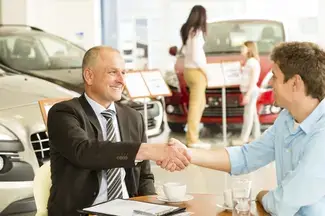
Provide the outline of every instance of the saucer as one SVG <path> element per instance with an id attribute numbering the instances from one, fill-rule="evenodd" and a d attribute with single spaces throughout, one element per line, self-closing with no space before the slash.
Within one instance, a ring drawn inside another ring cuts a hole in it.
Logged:
<path id="1" fill-rule="evenodd" d="M 164 195 L 160 196 L 157 196 L 157 199 L 164 202 L 175 203 L 184 202 L 192 200 L 194 198 L 193 196 L 188 194 L 189 195 L 185 195 L 183 199 L 179 200 L 170 200 L 166 197 Z"/>
<path id="2" fill-rule="evenodd" d="M 223 204 L 216 204 L 216 206 L 223 209 L 227 211 L 232 211 L 232 208 L 227 206 Z"/>

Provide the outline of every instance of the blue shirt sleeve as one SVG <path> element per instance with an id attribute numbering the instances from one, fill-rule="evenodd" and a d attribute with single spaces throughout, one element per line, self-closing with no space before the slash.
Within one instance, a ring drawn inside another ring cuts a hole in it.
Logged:
<path id="1" fill-rule="evenodd" d="M 324 130 L 314 135 L 309 139 L 305 153 L 298 165 L 292 172 L 290 172 L 276 189 L 266 194 L 262 199 L 262 203 L 265 210 L 273 215 L 280 215 L 291 216 L 298 212 L 301 207 L 313 204 L 319 201 L 325 194 L 325 174 L 324 170 L 325 164 L 325 147 L 324 143 L 325 137 L 325 132 Z"/>
<path id="2" fill-rule="evenodd" d="M 277 123 L 275 123 L 265 131 L 259 139 L 248 144 L 242 146 L 230 147 L 225 148 L 228 152 L 230 158 L 231 170 L 231 174 L 234 175 L 246 174 L 266 165 L 274 160 L 275 156 L 274 142 L 275 138 L 275 132 Z"/>

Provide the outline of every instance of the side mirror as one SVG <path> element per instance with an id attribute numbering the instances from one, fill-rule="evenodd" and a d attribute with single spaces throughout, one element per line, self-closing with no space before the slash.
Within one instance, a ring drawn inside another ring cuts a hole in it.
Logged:
<path id="1" fill-rule="evenodd" d="M 178 50 L 177 46 L 173 46 L 169 48 L 169 54 L 173 56 L 177 56 L 176 55 L 178 51 Z"/>

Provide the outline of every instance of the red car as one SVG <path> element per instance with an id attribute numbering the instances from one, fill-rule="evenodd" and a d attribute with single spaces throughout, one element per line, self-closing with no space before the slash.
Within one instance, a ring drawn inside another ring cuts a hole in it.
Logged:
<path id="1" fill-rule="evenodd" d="M 260 20 L 246 19 L 244 20 L 229 20 L 225 21 L 209 22 L 207 26 L 207 36 L 204 48 L 207 58 L 207 63 L 219 63 L 225 61 L 241 61 L 243 64 L 243 58 L 240 54 L 240 48 L 244 41 L 248 40 L 252 40 L 256 42 L 258 46 L 260 55 L 261 72 L 258 84 L 261 89 L 261 93 L 258 99 L 257 104 L 260 122 L 267 125 L 273 123 L 281 109 L 273 105 L 274 100 L 272 90 L 269 83 L 272 76 L 269 55 L 275 45 L 280 42 L 285 41 L 285 30 L 282 22 L 270 20 Z M 176 63 L 173 71 L 167 72 L 165 76 L 166 81 L 172 91 L 173 95 L 165 98 L 165 102 L 168 124 L 171 130 L 175 132 L 183 132 L 187 121 L 189 94 L 188 88 L 186 85 L 183 74 L 184 69 L 183 64 L 184 59 L 181 53 L 178 52 L 176 46 L 169 48 L 170 54 L 177 57 Z M 204 124 L 222 124 L 222 113 L 221 88 L 206 89 L 206 99 L 207 103 L 201 121 Z M 241 104 L 241 93 L 238 86 L 234 86 L 226 89 L 226 108 L 227 124 L 242 124 L 244 107 Z"/>

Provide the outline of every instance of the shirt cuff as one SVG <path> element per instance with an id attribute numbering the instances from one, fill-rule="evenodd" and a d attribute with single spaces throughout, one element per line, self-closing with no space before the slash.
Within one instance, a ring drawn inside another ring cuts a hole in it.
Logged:
<path id="1" fill-rule="evenodd" d="M 274 192 L 270 191 L 268 193 L 263 196 L 262 200 L 262 204 L 265 211 L 269 213 L 274 212 L 274 206 L 273 193 Z"/>
<path id="2" fill-rule="evenodd" d="M 225 148 L 228 153 L 230 159 L 231 169 L 230 175 L 237 175 L 241 174 L 245 167 L 245 164 L 244 155 L 243 155 L 241 146 L 237 146 L 233 147 L 227 147 Z"/>
<path id="3" fill-rule="evenodd" d="M 135 165 L 139 164 L 137 163 L 144 161 L 142 160 L 135 160 Z"/>

